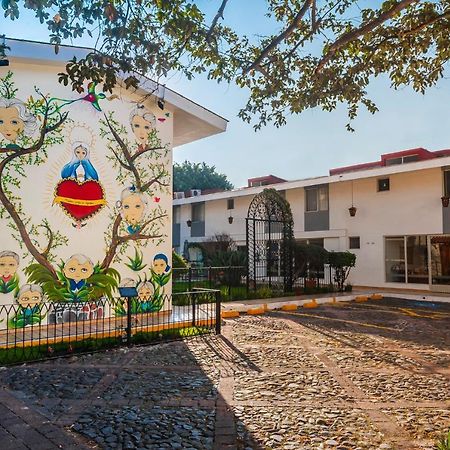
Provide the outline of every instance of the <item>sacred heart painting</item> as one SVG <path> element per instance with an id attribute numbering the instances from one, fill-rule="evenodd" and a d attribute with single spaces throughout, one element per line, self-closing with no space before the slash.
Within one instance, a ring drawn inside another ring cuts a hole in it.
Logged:
<path id="1" fill-rule="evenodd" d="M 79 181 L 75 179 L 63 179 L 56 185 L 54 203 L 59 204 L 66 214 L 70 216 L 77 224 L 92 217 L 100 211 L 106 204 L 105 194 L 102 185 L 96 180 Z"/>

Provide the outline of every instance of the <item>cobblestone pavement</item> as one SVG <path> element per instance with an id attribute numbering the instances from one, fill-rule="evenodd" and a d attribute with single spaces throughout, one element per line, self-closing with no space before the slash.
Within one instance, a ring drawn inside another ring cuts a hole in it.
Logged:
<path id="1" fill-rule="evenodd" d="M 300 309 L 296 312 L 278 312 L 256 317 L 248 316 L 226 321 L 222 336 L 209 336 L 159 345 L 118 350 L 1 369 L 0 376 L 0 449 L 5 450 L 88 449 L 190 449 L 383 450 L 430 450 L 441 433 L 450 427 L 450 337 L 448 331 L 450 309 L 431 313 L 427 310 L 402 308 L 402 303 L 374 302 L 322 306 L 311 310 Z"/>

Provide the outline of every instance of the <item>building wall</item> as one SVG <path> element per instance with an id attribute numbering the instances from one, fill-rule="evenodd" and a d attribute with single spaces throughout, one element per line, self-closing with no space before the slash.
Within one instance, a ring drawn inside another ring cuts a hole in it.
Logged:
<path id="1" fill-rule="evenodd" d="M 439 234 L 443 233 L 443 209 L 441 204 L 442 188 L 442 169 L 439 167 L 389 175 L 390 191 L 377 192 L 377 177 L 366 178 L 329 184 L 329 230 L 317 231 L 305 231 L 305 199 L 304 188 L 287 189 L 284 196 L 290 204 L 294 220 L 294 235 L 296 239 L 309 239 L 322 238 L 326 249 L 330 251 L 349 251 L 349 236 L 360 236 L 360 249 L 351 249 L 357 256 L 357 266 L 351 271 L 350 280 L 353 284 L 370 286 L 405 287 L 405 284 L 385 282 L 384 236 L 394 236 Z M 206 237 L 195 240 L 201 241 L 217 233 L 227 232 L 238 243 L 245 244 L 245 219 L 253 194 L 235 198 L 235 208 L 232 212 L 234 219 L 232 226 L 228 224 L 227 198 L 207 201 L 207 195 L 200 199 L 205 202 Z M 195 241 L 189 235 L 189 229 L 184 225 L 190 214 L 190 204 L 182 205 L 184 216 L 181 227 L 186 227 L 182 233 L 182 240 Z M 352 184 L 353 186 L 353 203 L 358 209 L 355 217 L 350 216 L 348 209 L 352 204 Z M 408 287 L 426 289 L 428 285 L 418 285 L 408 284 Z"/>
<path id="2" fill-rule="evenodd" d="M 34 102 L 40 98 L 34 87 L 47 97 L 50 105 L 50 120 L 68 114 L 64 124 L 46 136 L 44 146 L 30 157 L 21 159 L 20 164 L 10 163 L 3 173 L 3 183 L 8 198 L 17 197 L 13 202 L 25 225 L 25 232 L 48 263 L 43 265 L 43 270 L 59 272 L 64 279 L 60 284 L 55 277 L 53 291 L 45 286 L 43 274 L 36 270 L 34 278 L 24 271 L 38 261 L 33 257 L 30 246 L 18 232 L 10 214 L 2 208 L 0 251 L 16 254 L 20 262 L 17 269 L 18 288 L 27 283 L 40 285 L 49 298 L 55 300 L 55 288 L 72 300 L 80 299 L 86 289 L 91 293 L 95 283 L 94 278 L 69 279 L 68 264 L 75 261 L 76 269 L 85 264 L 90 274 L 93 265 L 102 275 L 115 276 L 105 268 L 117 269 L 123 283 L 136 286 L 139 280 L 146 279 L 154 301 L 158 292 L 170 294 L 172 285 L 168 281 L 171 263 L 172 231 L 172 194 L 171 190 L 172 162 L 173 116 L 170 110 L 161 111 L 150 97 L 141 105 L 142 97 L 121 89 L 95 97 L 102 92 L 99 85 L 91 94 L 86 86 L 84 92 L 78 93 L 58 82 L 58 73 L 63 68 L 56 65 L 14 62 L 11 66 L 12 77 L 8 79 L 8 68 L 0 68 L 0 118 L 5 119 L 8 113 L 17 114 L 17 109 L 2 107 L 2 101 L 18 99 L 28 113 L 28 122 L 36 128 L 16 137 L 7 135 L 4 127 L 0 127 L 0 146 L 9 155 L 38 141 L 45 105 L 38 105 Z M 120 141 L 132 156 L 139 154 L 132 162 L 139 176 L 143 187 L 139 192 L 139 184 L 133 172 L 125 167 L 128 163 Z M 0 294 L 0 303 L 5 304 L 19 300 L 16 289 Z M 128 265 L 136 254 L 142 254 L 142 268 L 132 270 Z M 164 261 L 164 269 L 153 267 L 155 255 Z M 74 153 L 81 147 L 87 150 L 82 162 Z M 111 256 L 111 262 L 104 263 L 114 241 L 118 244 Z M 52 247 L 47 255 L 45 251 L 50 233 L 53 237 Z M 136 125 L 146 129 L 144 137 L 140 140 Z M 10 289 L 4 285 L 8 275 L 0 283 L 4 291 Z M 159 179 L 157 183 L 146 183 L 155 176 Z M 158 146 L 162 149 L 148 152 L 149 147 Z M 171 308 L 167 302 L 156 309 Z M 106 122 L 107 118 L 110 122 L 116 136 Z M 8 92 L 7 83 L 13 83 Z"/>
<path id="3" fill-rule="evenodd" d="M 357 256 L 357 266 L 351 271 L 350 281 L 359 285 L 400 287 L 399 283 L 386 283 L 384 268 L 384 236 L 418 235 L 425 234 L 442 233 L 442 210 L 440 198 L 442 194 L 442 173 L 440 168 L 390 175 L 390 191 L 377 192 L 377 178 L 370 178 L 353 181 L 353 202 L 357 209 L 356 217 L 349 216 L 348 209 L 351 205 L 352 182 L 346 182 L 330 184 L 330 230 L 344 230 L 340 238 L 340 251 L 348 250 L 350 236 L 360 236 L 361 249 L 351 249 Z M 424 289 L 424 284 L 419 286 Z"/>

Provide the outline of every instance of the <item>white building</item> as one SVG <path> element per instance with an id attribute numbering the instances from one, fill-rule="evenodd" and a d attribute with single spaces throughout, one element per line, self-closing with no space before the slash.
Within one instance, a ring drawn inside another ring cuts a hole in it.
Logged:
<path id="1" fill-rule="evenodd" d="M 357 255 L 356 267 L 352 270 L 349 281 L 354 285 L 393 288 L 408 288 L 444 291 L 450 288 L 450 207 L 444 207 L 445 197 L 450 196 L 450 150 L 431 152 L 420 148 L 384 155 L 376 162 L 330 170 L 330 175 L 321 177 L 292 181 L 284 181 L 272 176 L 249 180 L 249 187 L 207 194 L 199 192 L 174 194 L 174 228 L 173 233 L 175 249 L 182 252 L 187 242 L 198 242 L 208 239 L 217 233 L 227 233 L 235 240 L 238 246 L 246 246 L 246 227 L 245 222 L 249 205 L 255 195 L 267 187 L 275 188 L 289 201 L 293 214 L 295 239 L 322 245 L 329 251 L 351 251 Z M 356 214 L 352 217 L 349 210 L 352 205 L 356 208 Z"/>
<path id="2" fill-rule="evenodd" d="M 101 274 L 114 287 L 114 269 L 128 285 L 148 289 L 147 297 L 171 293 L 170 271 L 172 248 L 172 148 L 225 131 L 226 120 L 182 95 L 141 76 L 139 89 L 126 89 L 120 79 L 112 93 L 102 91 L 102 85 L 91 82 L 77 92 L 59 82 L 59 74 L 73 57 L 80 59 L 90 53 L 89 49 L 62 45 L 57 55 L 52 45 L 15 39 L 6 39 L 7 57 L 0 60 L 0 254 L 0 306 L 15 301 L 27 301 L 30 293 L 41 301 L 44 293 L 48 298 L 79 300 L 91 299 L 95 288 L 97 297 L 108 291 L 93 275 Z M 140 255 L 143 263 L 131 265 L 134 255 Z M 160 301 L 153 310 L 160 311 L 163 306 Z M 152 281 L 144 287 L 142 279 Z M 171 309 L 167 299 L 164 309 Z M 160 271 L 159 275 L 150 268 Z"/>

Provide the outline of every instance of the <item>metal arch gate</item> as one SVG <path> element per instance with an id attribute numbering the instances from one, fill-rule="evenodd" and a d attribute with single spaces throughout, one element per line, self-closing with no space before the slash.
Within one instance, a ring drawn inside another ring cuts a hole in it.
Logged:
<path id="1" fill-rule="evenodd" d="M 246 222 L 247 268 L 247 292 L 266 286 L 277 291 L 288 292 L 292 290 L 293 267 L 292 256 L 292 242 L 291 238 L 293 225 L 291 220 L 283 208 L 283 204 L 277 202 L 277 198 L 264 198 L 264 192 L 257 195 L 250 204 L 248 216 Z"/>

